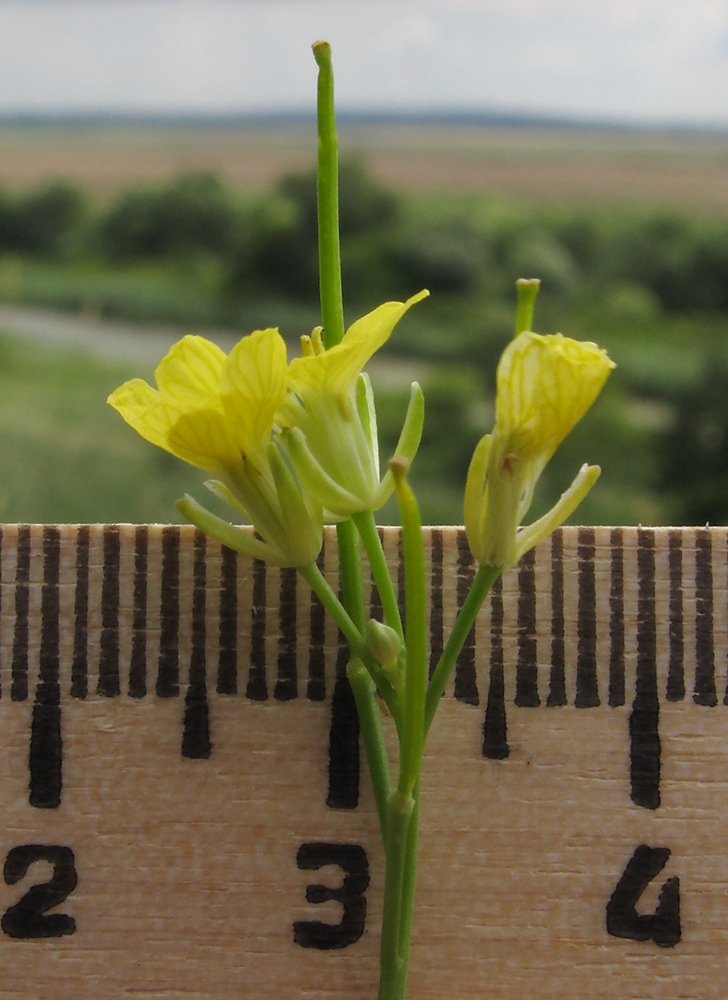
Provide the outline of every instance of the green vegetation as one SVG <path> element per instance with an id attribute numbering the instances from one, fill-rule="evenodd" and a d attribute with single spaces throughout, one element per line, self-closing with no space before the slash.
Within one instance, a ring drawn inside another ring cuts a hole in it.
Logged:
<path id="1" fill-rule="evenodd" d="M 593 411 L 565 444 L 544 477 L 540 510 L 551 504 L 584 456 L 603 465 L 603 480 L 580 510 L 580 518 L 596 523 L 725 523 L 728 516 L 728 222 L 645 208 L 517 203 L 485 195 L 397 195 L 376 184 L 358 161 L 342 165 L 341 234 L 347 316 L 352 319 L 385 299 L 404 297 L 428 286 L 433 297 L 406 316 L 386 350 L 393 371 L 383 374 L 380 395 L 383 452 L 393 448 L 408 389 L 396 371 L 414 366 L 424 371 L 428 403 L 425 438 L 412 475 L 429 522 L 460 521 L 459 496 L 473 445 L 491 423 L 495 364 L 511 332 L 514 278 L 540 276 L 539 327 L 605 345 L 620 367 Z M 287 175 L 270 192 L 236 193 L 211 174 L 188 174 L 155 186 L 130 189 L 99 206 L 68 184 L 57 183 L 20 195 L 0 191 L 0 298 L 143 322 L 173 323 L 184 329 L 226 327 L 244 332 L 275 323 L 292 342 L 317 322 L 315 175 Z M 2 388 L 4 518 L 56 520 L 169 519 L 174 498 L 200 481 L 198 475 L 174 472 L 164 456 L 132 440 L 103 404 L 108 391 L 133 372 L 61 353 L 55 356 L 3 342 L 0 360 Z"/>
<path id="2" fill-rule="evenodd" d="M 182 493 L 197 488 L 200 479 L 196 472 L 132 434 L 104 401 L 109 392 L 132 374 L 151 375 L 129 365 L 104 363 L 73 351 L 42 349 L 4 337 L 0 339 L 0 434 L 3 444 L 0 453 L 0 519 L 5 521 L 64 522 L 178 521 L 173 503 Z"/>

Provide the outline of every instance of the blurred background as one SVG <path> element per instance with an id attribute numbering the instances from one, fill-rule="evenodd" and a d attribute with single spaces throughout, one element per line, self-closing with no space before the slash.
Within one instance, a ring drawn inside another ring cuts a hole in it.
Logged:
<path id="1" fill-rule="evenodd" d="M 181 492 L 202 493 L 201 474 L 142 442 L 104 402 L 109 392 L 129 376 L 151 378 L 155 363 L 178 336 L 198 331 L 226 346 L 255 327 L 278 326 L 292 346 L 318 322 L 315 207 L 315 69 L 309 44 L 322 36 L 333 44 L 340 118 L 342 247 L 347 318 L 428 287 L 433 296 L 410 312 L 370 370 L 377 393 L 383 458 L 395 445 L 411 379 L 422 381 L 428 399 L 425 436 L 413 473 L 427 523 L 460 523 L 463 480 L 474 444 L 492 425 L 495 365 L 512 333 L 516 277 L 542 278 L 535 330 L 596 340 L 619 365 L 597 404 L 547 468 L 533 514 L 554 501 L 584 461 L 601 463 L 604 476 L 576 516 L 591 524 L 719 524 L 728 522 L 728 0 L 417 0 L 0 0 L 0 519 L 7 521 L 170 521 Z M 397 520 L 396 510 L 386 508 L 379 520 Z"/>

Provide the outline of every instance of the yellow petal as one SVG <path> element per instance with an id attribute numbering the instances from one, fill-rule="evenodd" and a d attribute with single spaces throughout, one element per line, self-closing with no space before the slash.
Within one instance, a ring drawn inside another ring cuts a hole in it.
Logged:
<path id="1" fill-rule="evenodd" d="M 187 335 L 174 345 L 160 363 L 155 371 L 155 379 L 161 394 L 182 404 L 186 410 L 200 406 L 220 408 L 220 376 L 227 356 L 217 345 L 199 336 Z"/>
<path id="2" fill-rule="evenodd" d="M 247 456 L 267 464 L 266 454 L 276 413 L 287 395 L 286 378 L 287 372 L 286 345 L 277 329 L 267 329 L 247 335 L 233 348 L 222 370 L 220 382 L 223 407 L 241 451 Z"/>
<path id="3" fill-rule="evenodd" d="M 238 453 L 235 443 L 225 425 L 221 411 L 211 408 L 187 411 L 183 401 L 169 399 L 140 379 L 134 379 L 124 384 L 109 396 L 108 401 L 121 415 L 129 425 L 147 441 L 206 471 L 219 474 L 222 468 L 237 461 Z"/>
<path id="4" fill-rule="evenodd" d="M 428 291 L 423 291 L 404 302 L 387 302 L 353 323 L 340 343 L 320 354 L 296 359 L 289 365 L 289 378 L 294 385 L 316 389 L 324 388 L 335 395 L 344 396 L 371 357 L 388 339 L 397 323 L 412 305 L 429 295 Z"/>
<path id="5" fill-rule="evenodd" d="M 525 458 L 537 455 L 548 457 L 593 404 L 614 365 L 605 352 L 593 343 L 576 341 L 558 334 L 544 336 L 527 332 L 519 335 L 506 348 L 499 364 L 497 376 L 496 419 L 497 432 L 509 449 Z"/>
<path id="6" fill-rule="evenodd" d="M 167 448 L 171 453 L 197 467 L 216 475 L 227 469 L 236 468 L 240 463 L 240 453 L 227 425 L 224 416 L 217 410 L 211 408 L 185 413 L 180 413 L 169 433 Z"/>
<path id="7" fill-rule="evenodd" d="M 160 393 L 141 379 L 135 378 L 123 384 L 108 397 L 107 402 L 120 413 L 124 420 L 146 440 L 164 449 L 169 450 L 168 443 L 169 431 L 178 418 L 163 401 Z"/>

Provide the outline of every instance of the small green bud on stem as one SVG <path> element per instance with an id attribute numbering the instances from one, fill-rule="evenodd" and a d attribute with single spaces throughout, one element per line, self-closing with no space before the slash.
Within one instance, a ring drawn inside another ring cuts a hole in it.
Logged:
<path id="1" fill-rule="evenodd" d="M 366 637 L 368 650 L 380 663 L 384 665 L 396 660 L 402 648 L 402 640 L 394 629 L 374 619 L 370 619 L 367 625 L 367 632 Z"/>

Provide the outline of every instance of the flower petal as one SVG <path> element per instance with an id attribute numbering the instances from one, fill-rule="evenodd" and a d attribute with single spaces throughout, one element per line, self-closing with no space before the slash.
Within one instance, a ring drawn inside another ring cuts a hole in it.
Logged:
<path id="1" fill-rule="evenodd" d="M 170 429 L 179 417 L 163 400 L 159 392 L 139 377 L 126 382 L 109 395 L 106 402 L 118 411 L 126 422 L 146 440 L 164 449 L 169 450 L 168 438 Z"/>
<path id="2" fill-rule="evenodd" d="M 388 339 L 397 323 L 411 306 L 428 296 L 429 292 L 423 291 L 404 302 L 387 302 L 353 323 L 340 343 L 321 354 L 294 359 L 289 366 L 289 379 L 296 386 L 318 390 L 322 388 L 340 397 L 346 396 L 350 386 L 370 358 Z"/>
<path id="3" fill-rule="evenodd" d="M 575 341 L 560 334 L 543 335 L 526 332 L 516 337 L 505 350 L 498 365 L 496 405 L 496 431 L 509 449 L 525 459 L 540 454 L 545 461 L 593 404 L 614 365 L 604 350 L 592 343 Z"/>
<path id="4" fill-rule="evenodd" d="M 236 468 L 240 462 L 239 451 L 222 414 L 214 408 L 181 413 L 169 432 L 166 448 L 173 454 L 191 464 L 208 472 L 218 475 L 224 470 Z M 166 404 L 168 411 L 173 411 L 173 404 Z"/>
<path id="5" fill-rule="evenodd" d="M 174 345 L 156 368 L 155 379 L 161 394 L 183 405 L 185 409 L 204 407 L 221 408 L 220 398 L 220 375 L 226 359 L 225 353 L 215 344 L 202 337 L 194 335 L 187 335 Z"/>
<path id="6" fill-rule="evenodd" d="M 237 460 L 237 449 L 223 421 L 222 413 L 213 408 L 186 412 L 182 401 L 168 399 L 141 379 L 133 379 L 115 390 L 108 398 L 108 403 L 117 410 L 127 423 L 146 440 L 197 467 L 209 472 L 218 473 L 228 464 Z"/>
<path id="7" fill-rule="evenodd" d="M 267 450 L 276 413 L 286 397 L 286 345 L 277 329 L 272 328 L 255 332 L 245 337 L 233 348 L 222 370 L 220 384 L 223 408 L 241 451 L 262 467 L 267 463 Z"/>

